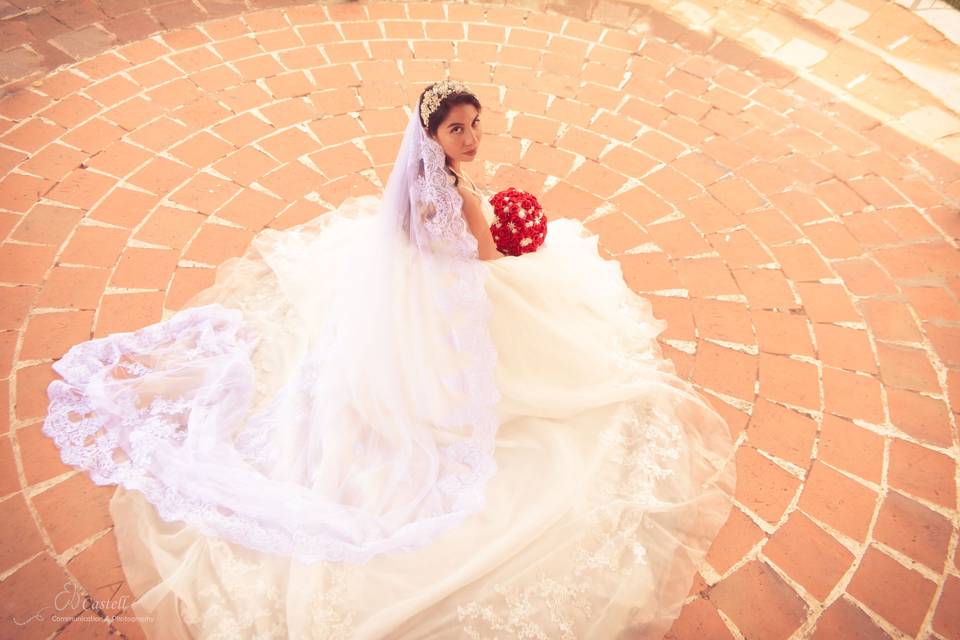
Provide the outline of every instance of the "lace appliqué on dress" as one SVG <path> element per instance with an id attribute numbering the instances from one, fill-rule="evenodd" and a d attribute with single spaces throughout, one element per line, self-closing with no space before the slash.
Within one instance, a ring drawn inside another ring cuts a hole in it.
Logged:
<path id="1" fill-rule="evenodd" d="M 280 640 L 287 637 L 286 626 L 283 622 L 283 606 L 276 585 L 270 581 L 257 579 L 258 565 L 241 561 L 230 555 L 228 561 L 218 565 L 219 580 L 203 587 L 198 593 L 199 601 L 203 603 L 202 611 L 184 606 L 183 620 L 200 631 L 199 636 L 213 640 L 232 640 L 249 636 L 264 640 Z M 210 540 L 211 548 L 223 548 L 223 543 L 219 540 Z"/>
<path id="2" fill-rule="evenodd" d="M 573 541 L 569 564 L 558 566 L 551 576 L 540 570 L 534 581 L 522 587 L 510 584 L 499 583 L 491 587 L 496 596 L 457 607 L 458 619 L 464 623 L 464 632 L 475 640 L 486 640 L 502 636 L 535 640 L 575 640 L 583 635 L 577 631 L 590 623 L 595 613 L 591 598 L 591 585 L 603 584 L 600 573 L 614 583 L 647 563 L 646 551 L 639 541 L 643 539 L 642 529 L 650 525 L 644 520 L 644 511 L 657 504 L 656 484 L 673 473 L 666 462 L 676 460 L 682 453 L 682 432 L 669 416 L 657 407 L 632 407 L 628 405 L 621 410 L 616 419 L 600 436 L 600 443 L 608 451 L 603 466 L 607 469 L 601 482 L 596 503 L 603 506 L 588 511 L 578 529 L 582 533 Z"/>
<path id="3" fill-rule="evenodd" d="M 219 580 L 204 587 L 198 592 L 196 602 L 202 603 L 202 611 L 188 606 L 182 602 L 183 620 L 198 632 L 198 636 L 212 640 L 235 640 L 242 638 L 261 640 L 352 640 L 356 612 L 347 608 L 346 601 L 348 565 L 325 565 L 323 573 L 326 583 L 313 589 L 313 599 L 305 611 L 310 622 L 305 632 L 289 629 L 287 625 L 286 599 L 277 588 L 278 581 L 269 576 L 260 576 L 265 568 L 259 564 L 241 559 L 220 539 L 210 539 L 211 550 L 223 560 L 217 564 Z M 296 585 L 294 581 L 282 581 L 292 588 L 307 588 L 307 585 Z"/>

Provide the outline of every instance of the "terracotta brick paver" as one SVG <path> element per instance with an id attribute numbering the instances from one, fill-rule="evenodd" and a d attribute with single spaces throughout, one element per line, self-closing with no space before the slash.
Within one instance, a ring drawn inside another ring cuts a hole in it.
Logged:
<path id="1" fill-rule="evenodd" d="M 52 443 L 40 433 L 53 363 L 76 341 L 135 329 L 169 316 L 265 227 L 283 229 L 321 215 L 351 195 L 381 192 L 405 123 L 403 112 L 428 82 L 448 74 L 469 81 L 483 101 L 486 136 L 476 168 L 487 185 L 535 190 L 552 216 L 581 218 L 669 327 L 660 337 L 664 351 L 727 419 L 739 439 L 737 506 L 704 562 L 670 638 L 960 638 L 960 564 L 957 419 L 960 412 L 960 132 L 956 84 L 930 81 L 954 76 L 960 66 L 958 47 L 903 6 L 878 0 L 513 2 L 308 4 L 304 2 L 0 2 L 0 80 L 0 340 L 0 637 L 140 635 L 135 623 L 104 621 L 15 625 L 48 605 L 68 581 L 89 599 L 105 599 L 122 580 L 107 505 L 112 492 L 62 464 Z"/>

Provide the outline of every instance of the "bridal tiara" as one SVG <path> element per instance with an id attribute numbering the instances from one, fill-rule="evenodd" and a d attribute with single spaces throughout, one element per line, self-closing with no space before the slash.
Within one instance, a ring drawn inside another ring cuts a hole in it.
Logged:
<path id="1" fill-rule="evenodd" d="M 441 102 L 448 96 L 453 93 L 472 93 L 463 82 L 455 80 L 444 80 L 436 83 L 424 94 L 420 108 L 421 121 L 424 127 L 428 126 L 430 115 L 439 108 Z"/>

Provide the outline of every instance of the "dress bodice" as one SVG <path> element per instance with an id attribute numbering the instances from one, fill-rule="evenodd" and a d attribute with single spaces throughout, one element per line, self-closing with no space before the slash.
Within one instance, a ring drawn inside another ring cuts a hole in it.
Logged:
<path id="1" fill-rule="evenodd" d="M 488 224 L 492 224 L 496 218 L 493 205 L 489 201 L 493 195 L 480 188 L 468 176 L 466 180 L 461 180 L 461 184 L 468 190 L 474 193 L 479 197 L 481 205 L 481 210 Z M 452 174 L 447 178 L 450 184 L 455 186 L 455 178 Z"/>

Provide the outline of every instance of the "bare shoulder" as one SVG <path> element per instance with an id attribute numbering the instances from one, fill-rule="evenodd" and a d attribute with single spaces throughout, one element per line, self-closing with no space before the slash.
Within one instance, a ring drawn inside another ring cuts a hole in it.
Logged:
<path id="1" fill-rule="evenodd" d="M 457 188 L 464 201 L 464 206 L 479 207 L 480 203 L 480 199 L 478 195 L 461 183 L 457 185 Z"/>

